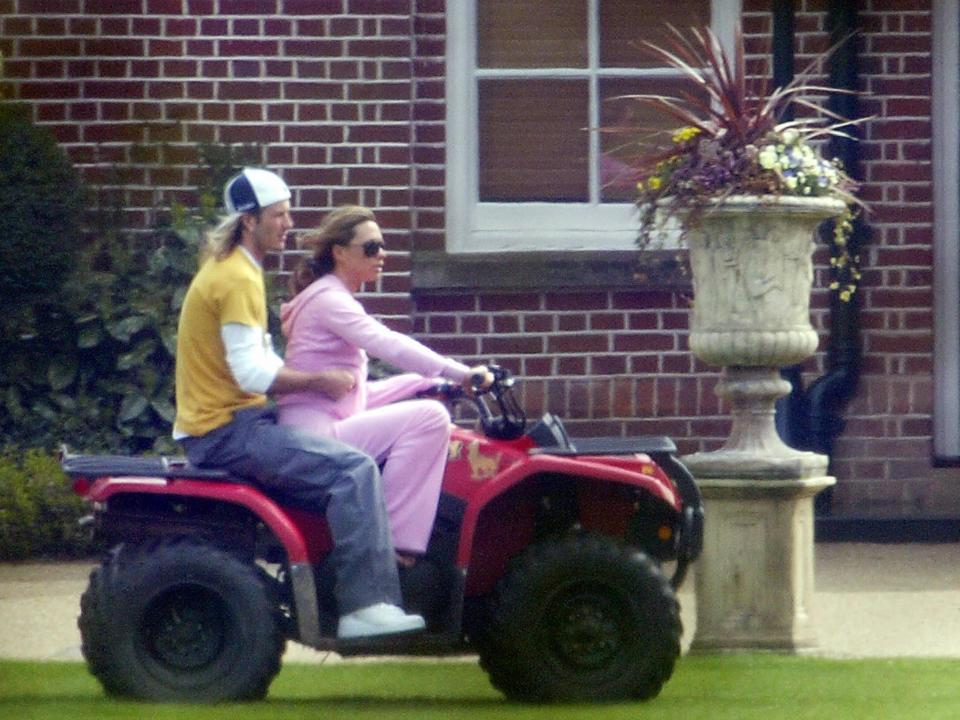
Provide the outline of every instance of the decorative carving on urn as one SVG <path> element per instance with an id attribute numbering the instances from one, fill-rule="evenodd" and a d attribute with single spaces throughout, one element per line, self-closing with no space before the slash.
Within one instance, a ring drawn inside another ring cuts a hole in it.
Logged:
<path id="1" fill-rule="evenodd" d="M 689 341 L 692 352 L 706 363 L 721 366 L 737 365 L 779 367 L 800 362 L 816 351 L 818 340 L 809 320 L 809 297 L 813 277 L 812 256 L 814 230 L 821 221 L 844 211 L 843 201 L 827 198 L 814 198 L 734 196 L 705 208 L 702 215 L 687 229 L 695 296 Z"/>

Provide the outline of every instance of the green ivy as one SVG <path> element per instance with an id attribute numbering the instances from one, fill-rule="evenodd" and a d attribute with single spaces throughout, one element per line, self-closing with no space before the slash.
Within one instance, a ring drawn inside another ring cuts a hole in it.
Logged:
<path id="1" fill-rule="evenodd" d="M 169 221 L 144 237 L 128 233 L 109 233 L 96 238 L 86 252 L 74 280 L 65 287 L 59 302 L 35 305 L 31 327 L 20 334 L 14 348 L 0 360 L 6 381 L 0 411 L 0 427 L 9 438 L 25 443 L 50 447 L 63 442 L 84 450 L 135 452 L 171 450 L 170 429 L 174 416 L 173 389 L 177 321 L 185 290 L 196 269 L 201 232 L 212 219 L 212 212 L 190 213 L 176 206 Z"/>

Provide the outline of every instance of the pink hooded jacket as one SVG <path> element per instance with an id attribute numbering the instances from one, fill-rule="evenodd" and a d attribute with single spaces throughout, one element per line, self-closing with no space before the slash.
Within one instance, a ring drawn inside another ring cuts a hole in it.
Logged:
<path id="1" fill-rule="evenodd" d="M 467 366 L 438 354 L 410 337 L 391 330 L 369 315 L 336 275 L 327 274 L 314 282 L 281 307 L 282 328 L 287 341 L 285 361 L 289 367 L 303 371 L 346 369 L 355 374 L 355 388 L 337 402 L 318 392 L 301 392 L 281 395 L 277 401 L 280 406 L 308 403 L 335 419 L 344 419 L 361 411 L 406 398 L 435 384 L 434 378 L 440 376 L 461 383 L 470 372 Z M 367 383 L 368 353 L 415 375 L 404 375 Z"/>

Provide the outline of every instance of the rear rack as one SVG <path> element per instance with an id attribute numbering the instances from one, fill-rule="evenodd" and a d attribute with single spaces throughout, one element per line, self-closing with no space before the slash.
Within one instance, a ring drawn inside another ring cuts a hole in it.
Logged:
<path id="1" fill-rule="evenodd" d="M 61 468 L 68 476 L 93 478 L 106 476 L 155 477 L 173 479 L 200 479 L 238 482 L 226 470 L 194 467 L 185 457 L 168 456 L 134 457 L 119 455 L 92 455 L 72 454 L 63 446 L 60 455 Z"/>

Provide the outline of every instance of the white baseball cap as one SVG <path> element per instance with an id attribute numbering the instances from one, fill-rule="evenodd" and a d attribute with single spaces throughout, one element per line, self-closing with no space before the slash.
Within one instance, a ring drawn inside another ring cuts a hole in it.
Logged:
<path id="1" fill-rule="evenodd" d="M 226 185 L 224 191 L 224 203 L 227 210 L 232 213 L 244 213 L 253 212 L 278 202 L 290 199 L 291 193 L 285 182 L 276 174 L 270 171 L 256 168 L 244 168 L 240 173 L 232 178 Z"/>

